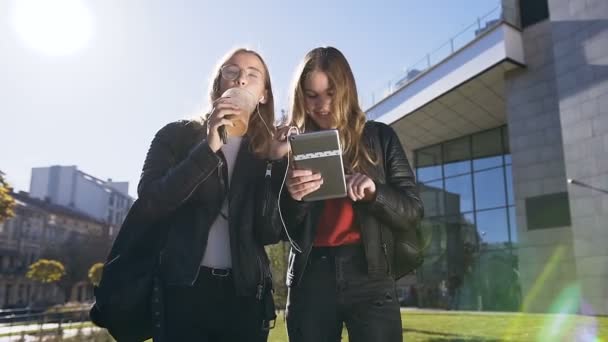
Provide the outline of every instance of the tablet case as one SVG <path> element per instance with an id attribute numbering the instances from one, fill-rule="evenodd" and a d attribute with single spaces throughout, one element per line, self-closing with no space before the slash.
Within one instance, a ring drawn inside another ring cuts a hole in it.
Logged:
<path id="1" fill-rule="evenodd" d="M 290 142 L 293 155 L 293 161 L 297 169 L 306 169 L 321 173 L 324 182 L 318 190 L 304 197 L 303 200 L 308 202 L 334 198 L 341 198 L 347 196 L 341 146 L 338 131 L 333 129 L 294 135 L 290 136 Z"/>

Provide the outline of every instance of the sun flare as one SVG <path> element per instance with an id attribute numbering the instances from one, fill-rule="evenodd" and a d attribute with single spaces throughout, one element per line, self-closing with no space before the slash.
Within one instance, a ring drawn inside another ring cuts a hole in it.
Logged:
<path id="1" fill-rule="evenodd" d="M 34 49 L 49 55 L 58 56 L 72 54 L 82 49 L 90 39 L 92 31 L 92 16 L 81 0 L 16 0 L 13 13 L 14 25 L 16 32 L 26 45 Z"/>

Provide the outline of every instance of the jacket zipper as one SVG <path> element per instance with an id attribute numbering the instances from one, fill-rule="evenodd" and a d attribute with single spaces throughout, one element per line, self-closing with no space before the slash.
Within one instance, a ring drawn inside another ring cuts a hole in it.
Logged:
<path id="1" fill-rule="evenodd" d="M 269 199 L 271 188 L 272 165 L 272 161 L 268 161 L 266 166 L 265 181 L 265 185 L 264 194 L 265 192 L 264 200 L 262 208 L 262 211 L 263 215 L 267 215 L 267 211 Z"/>
<path id="2" fill-rule="evenodd" d="M 385 260 L 387 267 L 387 274 L 390 275 L 391 275 L 391 264 L 388 255 L 388 250 L 387 245 L 384 239 L 381 227 L 378 227 L 380 234 L 381 245 Z"/>

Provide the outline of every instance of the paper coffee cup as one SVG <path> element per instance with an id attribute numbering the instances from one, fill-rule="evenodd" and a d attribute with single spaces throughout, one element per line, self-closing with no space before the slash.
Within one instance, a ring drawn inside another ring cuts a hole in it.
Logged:
<path id="1" fill-rule="evenodd" d="M 257 102 L 254 95 L 244 88 L 238 88 L 234 87 L 227 90 L 222 94 L 221 98 L 227 98 L 226 102 L 233 104 L 239 107 L 243 112 L 239 115 L 232 115 L 228 117 L 235 125 L 234 127 L 226 126 L 226 129 L 228 136 L 242 136 L 247 132 L 249 120 L 251 115 L 257 106 Z"/>

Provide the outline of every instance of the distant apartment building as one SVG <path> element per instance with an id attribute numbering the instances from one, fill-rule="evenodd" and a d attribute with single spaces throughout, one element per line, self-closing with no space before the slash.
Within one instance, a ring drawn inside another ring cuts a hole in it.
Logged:
<path id="1" fill-rule="evenodd" d="M 96 219 L 107 223 L 112 226 L 110 234 L 114 235 L 125 217 L 134 200 L 128 194 L 128 182 L 114 182 L 110 179 L 105 181 L 78 170 L 76 166 L 50 166 L 33 168 L 30 186 L 30 196 L 58 205 L 65 206 L 89 215 Z"/>
<path id="2" fill-rule="evenodd" d="M 62 303 L 67 299 L 73 301 L 85 301 L 92 299 L 92 287 L 86 275 L 90 267 L 97 262 L 103 262 L 110 246 L 110 234 L 108 224 L 73 209 L 31 197 L 25 192 L 10 194 L 16 199 L 15 217 L 0 223 L 0 308 L 13 308 L 29 306 L 43 306 Z M 25 277 L 29 266 L 41 258 L 57 259 L 63 263 L 68 273 L 63 284 L 40 284 Z"/>

